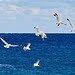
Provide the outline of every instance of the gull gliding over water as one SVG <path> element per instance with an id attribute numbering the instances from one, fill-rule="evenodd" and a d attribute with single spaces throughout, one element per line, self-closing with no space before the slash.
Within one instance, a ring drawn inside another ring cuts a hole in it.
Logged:
<path id="1" fill-rule="evenodd" d="M 45 40 L 43 39 L 47 38 L 47 36 L 44 32 L 39 29 L 39 27 L 35 27 L 33 28 L 37 30 L 36 31 L 35 35 L 37 36 L 41 36 L 42 39 Z"/>
<path id="2" fill-rule="evenodd" d="M 32 44 L 28 43 L 26 47 L 24 46 L 23 50 L 26 51 L 26 50 L 30 50 L 30 45 Z"/>
<path id="3" fill-rule="evenodd" d="M 67 18 L 67 22 L 68 21 L 71 28 L 70 32 L 71 30 L 71 32 L 75 31 L 75 26 L 74 28 L 70 21 L 71 20 Z"/>
<path id="4" fill-rule="evenodd" d="M 56 13 L 54 13 L 55 18 L 56 16 L 56 22 L 57 20 L 56 24 L 59 26 L 61 24 L 67 25 L 61 21 L 63 20 L 61 20 L 59 15 Z"/>
<path id="5" fill-rule="evenodd" d="M 39 64 L 40 60 L 38 59 L 36 63 L 33 64 L 33 67 L 39 67 L 40 65 Z"/>
<path id="6" fill-rule="evenodd" d="M 3 43 L 5 44 L 4 47 L 7 48 L 13 47 L 17 47 L 19 45 L 16 45 L 8 44 L 4 39 L 0 38 Z"/>

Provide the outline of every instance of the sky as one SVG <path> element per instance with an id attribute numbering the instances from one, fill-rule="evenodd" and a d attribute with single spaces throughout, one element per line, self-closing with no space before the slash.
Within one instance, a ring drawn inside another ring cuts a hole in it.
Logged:
<path id="1" fill-rule="evenodd" d="M 35 32 L 34 27 L 34 26 L 38 26 L 40 29 L 41 30 L 47 33 L 69 33 L 70 28 L 68 22 L 66 20 L 66 18 L 69 18 L 71 21 L 74 27 L 75 23 L 75 0 L 0 0 L 0 33 L 33 33 Z M 66 26 L 64 25 L 60 25 L 59 28 L 56 24 L 56 20 L 54 16 L 52 15 L 55 13 L 59 13 L 63 22 L 67 23 L 67 25 Z"/>

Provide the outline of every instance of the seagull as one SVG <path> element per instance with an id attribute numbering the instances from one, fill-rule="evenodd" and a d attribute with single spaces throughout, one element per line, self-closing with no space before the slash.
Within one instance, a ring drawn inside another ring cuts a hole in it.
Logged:
<path id="1" fill-rule="evenodd" d="M 68 21 L 71 28 L 70 32 L 71 30 L 71 32 L 75 31 L 75 27 L 73 27 L 73 26 L 68 18 L 67 17 L 67 21 Z"/>
<path id="2" fill-rule="evenodd" d="M 4 47 L 7 48 L 13 47 L 17 47 L 19 45 L 16 45 L 8 44 L 4 39 L 0 38 L 3 43 L 5 44 Z"/>
<path id="3" fill-rule="evenodd" d="M 61 24 L 67 25 L 61 21 L 63 20 L 61 20 L 59 15 L 56 13 L 54 13 L 55 18 L 56 16 L 57 23 L 55 23 L 59 26 Z"/>
<path id="4" fill-rule="evenodd" d="M 38 59 L 36 63 L 33 64 L 33 67 L 39 67 L 40 65 L 39 64 L 40 60 Z"/>
<path id="5" fill-rule="evenodd" d="M 24 51 L 29 50 L 30 50 L 30 45 L 32 44 L 28 43 L 26 47 L 24 45 L 23 49 Z"/>
<path id="6" fill-rule="evenodd" d="M 35 35 L 37 36 L 41 36 L 41 37 L 43 40 L 48 37 L 47 36 L 43 31 L 40 31 L 39 27 L 35 27 L 33 28 L 37 30 L 36 31 Z"/>

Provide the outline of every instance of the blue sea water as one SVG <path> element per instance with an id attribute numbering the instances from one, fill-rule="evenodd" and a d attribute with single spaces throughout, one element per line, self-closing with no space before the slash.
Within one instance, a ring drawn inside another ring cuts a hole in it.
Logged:
<path id="1" fill-rule="evenodd" d="M 20 34 L 16 33 L 18 34 L 0 34 L 0 38 L 1 37 L 9 43 L 14 44 L 18 44 L 19 46 L 14 48 L 10 47 L 12 48 L 7 49 L 2 46 L 4 45 L 2 41 L 0 39 L 0 75 L 75 75 L 75 34 L 47 34 L 48 38 L 43 41 L 40 37 L 37 37 L 33 34 Z M 31 43 L 31 50 L 29 51 L 25 51 L 24 52 L 23 47 L 28 44 L 26 43 Z M 39 58 L 40 60 L 40 67 L 38 67 L 34 68 L 33 65 Z"/>

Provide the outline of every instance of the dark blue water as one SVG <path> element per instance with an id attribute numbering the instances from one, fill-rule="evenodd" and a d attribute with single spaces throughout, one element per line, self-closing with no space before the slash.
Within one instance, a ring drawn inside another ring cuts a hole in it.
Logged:
<path id="1" fill-rule="evenodd" d="M 37 37 L 33 34 L 0 34 L 0 38 L 1 37 L 9 43 L 13 44 L 17 44 L 20 46 L 13 48 L 11 48 L 7 49 L 2 46 L 4 45 L 2 41 L 0 39 L 0 75 L 75 75 L 75 34 L 47 34 L 48 38 L 43 41 L 40 37 Z M 28 43 L 30 42 L 31 44 L 31 50 L 29 51 L 24 51 L 23 48 Z M 33 65 L 39 58 L 40 60 L 40 67 L 38 67 L 34 68 Z"/>

